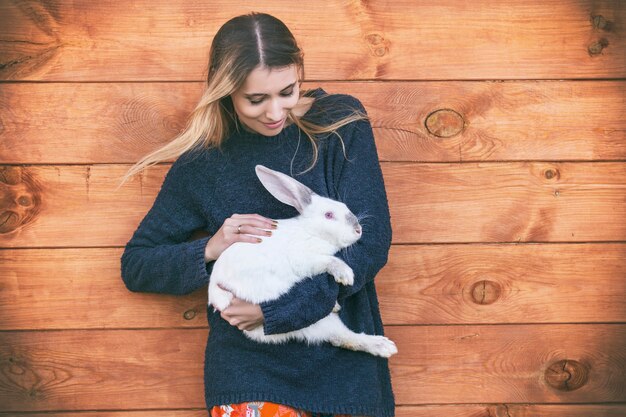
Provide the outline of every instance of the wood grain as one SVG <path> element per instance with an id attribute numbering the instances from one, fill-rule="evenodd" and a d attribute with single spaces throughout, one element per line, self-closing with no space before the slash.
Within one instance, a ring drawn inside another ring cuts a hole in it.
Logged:
<path id="1" fill-rule="evenodd" d="M 204 409 L 184 410 L 160 410 L 138 411 L 87 411 L 65 412 L 21 413 L 20 413 L 19 417 L 207 417 L 207 411 Z M 6 414 L 0 412 L 0 417 L 14 417 L 16 414 Z"/>
<path id="2" fill-rule="evenodd" d="M 19 417 L 207 417 L 207 411 L 204 409 L 184 410 L 160 410 L 138 411 L 87 411 L 65 412 L 53 412 L 31 413 L 20 413 Z M 15 417 L 14 413 L 0 413 L 0 417 Z"/>
<path id="3" fill-rule="evenodd" d="M 133 293 L 126 289 L 120 275 L 120 264 L 121 248 L 87 248 L 83 249 L 54 249 L 0 250 L 0 314 L 0 330 L 53 329 L 159 328 L 178 327 L 207 327 L 206 309 L 207 299 L 206 287 L 186 296 L 177 296 L 143 293 Z"/>
<path id="4" fill-rule="evenodd" d="M 400 245 L 392 247 L 388 263 L 377 278 L 377 287 L 383 319 L 386 324 L 416 324 L 527 323 L 592 322 L 626 322 L 626 301 L 623 296 L 626 291 L 626 244 L 479 244 L 475 245 Z"/>
<path id="5" fill-rule="evenodd" d="M 626 342 L 626 334 L 623 325 L 565 325 L 533 325 L 468 326 L 396 326 L 388 328 L 386 334 L 398 343 L 399 354 L 391 358 L 390 363 L 396 399 L 399 404 L 468 403 L 496 402 L 501 403 L 575 403 L 623 401 L 626 394 L 626 383 L 625 376 L 626 356 L 623 347 Z M 546 369 L 553 363 L 564 359 L 579 362 L 587 371 L 587 382 L 576 391 L 559 391 L 547 385 L 545 379 Z"/>
<path id="6" fill-rule="evenodd" d="M 528 405 L 506 404 L 495 404 L 493 405 L 435 405 L 413 406 L 400 406 L 396 408 L 396 417 L 434 417 L 438 416 L 455 417 L 589 417 L 623 417 L 626 413 L 626 405 L 620 404 L 586 405 L 577 404 L 557 405 Z M 19 417 L 206 417 L 206 410 L 168 410 L 97 412 L 63 412 L 41 413 L 20 413 Z M 0 417 L 8 417 L 10 414 L 0 413 Z"/>
<path id="7" fill-rule="evenodd" d="M 544 403 L 626 402 L 626 359 L 623 349 L 626 338 L 626 326 L 605 324 L 577 325 L 557 325 L 445 326 L 390 326 L 386 334 L 398 343 L 399 353 L 390 362 L 397 403 L 401 405 L 425 404 Z M 202 368 L 206 329 L 160 329 L 156 330 L 117 330 L 22 332 L 0 332 L 0 402 L 6 411 L 79 410 L 130 410 L 203 408 Z M 558 391 L 546 384 L 544 375 L 550 364 L 563 359 L 580 362 L 587 373 L 587 382 L 575 391 Z"/>
<path id="8" fill-rule="evenodd" d="M 509 0 L 505 2 L 475 1 L 470 7 L 459 1 L 418 2 L 403 0 L 392 2 L 366 2 L 342 0 L 302 3 L 295 9 L 287 2 L 276 0 L 260 3 L 250 0 L 233 3 L 225 0 L 195 3 L 146 0 L 68 3 L 59 1 L 27 1 L 0 3 L 0 26 L 7 28 L 0 37 L 0 78 L 6 80 L 109 81 L 158 80 L 203 80 L 210 43 L 217 29 L 229 18 L 253 10 L 270 13 L 283 20 L 293 31 L 305 52 L 307 79 L 323 80 L 350 79 L 414 79 L 431 80 L 605 78 L 623 78 L 626 73 L 626 48 L 620 24 L 626 20 L 626 11 L 621 2 L 582 0 Z"/>
<path id="9" fill-rule="evenodd" d="M 145 0 L 86 2 L 16 0 L 0 2 L 0 163 L 0 247 L 0 417 L 204 417 L 202 369 L 206 335 L 206 287 L 184 297 L 129 292 L 120 280 L 119 260 L 123 247 L 155 199 L 169 164 L 158 165 L 117 190 L 118 181 L 134 161 L 168 141 L 182 129 L 203 88 L 209 45 L 220 25 L 233 16 L 255 10 L 273 13 L 291 28 L 305 51 L 306 86 L 355 95 L 370 114 L 389 197 L 394 233 L 389 261 L 376 280 L 386 334 L 398 343 L 400 353 L 390 360 L 398 417 L 621 417 L 626 415 L 626 133 L 626 34 L 626 6 L 622 0 L 508 0 L 503 2 L 444 0 L 438 2 L 330 0 L 297 4 L 281 0 L 254 2 Z"/>
<path id="10" fill-rule="evenodd" d="M 436 162 L 519 160 L 626 160 L 626 109 L 624 105 L 626 86 L 625 81 L 598 81 L 593 83 L 576 81 L 469 82 L 423 82 L 351 83 L 347 82 L 307 83 L 306 88 L 321 86 L 328 92 L 351 94 L 360 99 L 368 111 L 375 134 L 380 160 Z M 16 83 L 3 85 L 0 93 L 0 163 L 12 164 L 131 163 L 170 140 L 184 127 L 187 115 L 193 110 L 202 90 L 202 83 Z M 438 116 L 444 110 L 455 113 L 458 120 L 449 120 Z"/>
<path id="11" fill-rule="evenodd" d="M 575 242 L 624 240 L 626 225 L 623 221 L 626 215 L 624 179 L 626 175 L 626 165 L 619 163 L 520 163 L 411 164 L 407 163 L 384 164 L 383 171 L 387 187 L 396 243 L 441 242 Z"/>
<path id="12" fill-rule="evenodd" d="M 0 403 L 5 411 L 90 410 L 113 410 L 128 409 L 143 410 L 155 408 L 203 408 L 203 360 L 207 329 L 190 330 L 162 330 L 140 331 L 134 330 L 19 332 L 0 332 Z"/>
<path id="13" fill-rule="evenodd" d="M 543 405 L 496 404 L 492 405 L 449 405 L 401 406 L 396 408 L 396 417 L 435 417 L 439 416 L 454 417 L 569 417 L 623 417 L 626 413 L 626 405 L 605 404 L 599 405 L 584 405 L 578 404 L 556 405 Z"/>
<path id="14" fill-rule="evenodd" d="M 626 241 L 626 189 L 624 183 L 626 164 L 615 162 L 597 163 L 543 163 L 518 162 L 510 163 L 419 164 L 411 163 L 383 163 L 383 172 L 388 193 L 395 243 L 526 242 Z M 0 247 L 120 246 L 125 244 L 153 202 L 168 168 L 165 164 L 152 169 L 116 190 L 128 166 L 114 165 L 5 167 L 0 182 L 0 193 L 4 193 L 0 213 L 4 220 L 0 235 Z"/>
<path id="15" fill-rule="evenodd" d="M 626 257 L 626 244 L 482 244 L 478 245 L 393 245 L 388 262 L 377 277 L 377 287 L 382 315 L 385 325 L 542 323 L 577 322 L 626 322 L 626 266 L 623 261 Z M 84 248 L 80 249 L 26 249 L 0 250 L 0 330 L 151 328 L 206 327 L 206 287 L 186 296 L 173 296 L 158 294 L 132 293 L 126 289 L 120 277 L 121 248 Z"/>

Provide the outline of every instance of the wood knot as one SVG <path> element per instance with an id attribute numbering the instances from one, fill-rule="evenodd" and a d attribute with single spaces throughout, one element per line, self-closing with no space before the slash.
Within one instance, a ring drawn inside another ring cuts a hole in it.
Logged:
<path id="1" fill-rule="evenodd" d="M 10 166 L 4 166 L 0 168 L 0 182 L 9 185 L 18 185 L 22 180 L 22 170 L 20 167 Z"/>
<path id="2" fill-rule="evenodd" d="M 500 297 L 501 293 L 501 286 L 496 282 L 488 280 L 484 280 L 476 282 L 472 286 L 470 292 L 471 297 L 472 301 L 478 304 L 482 305 L 486 305 L 494 303 Z"/>
<path id="3" fill-rule="evenodd" d="M 3 372 L 8 373 L 15 376 L 21 376 L 26 374 L 27 370 L 27 364 L 21 358 L 17 358 L 12 356 L 10 356 L 4 360 L 0 360 L 0 367 L 4 368 Z"/>
<path id="4" fill-rule="evenodd" d="M 601 39 L 591 44 L 588 48 L 588 53 L 592 56 L 596 55 L 601 54 L 602 50 L 608 46 L 609 44 L 608 40 L 605 38 L 601 38 Z"/>
<path id="5" fill-rule="evenodd" d="M 164 143 L 162 138 L 172 137 L 179 133 L 184 126 L 180 123 L 185 117 L 182 109 L 176 108 L 169 103 L 148 95 L 139 95 L 118 105 L 120 115 L 113 127 L 114 135 L 126 138 L 124 145 L 135 151 L 136 149 L 153 148 Z"/>
<path id="6" fill-rule="evenodd" d="M 389 47 L 390 42 L 384 38 L 381 34 L 377 33 L 372 33 L 365 36 L 366 41 L 370 50 L 370 53 L 377 57 L 381 57 L 387 54 Z"/>
<path id="7" fill-rule="evenodd" d="M 431 113 L 426 117 L 425 124 L 426 128 L 432 135 L 443 138 L 448 138 L 456 135 L 462 132 L 465 126 L 465 122 L 462 116 L 456 111 L 449 109 L 440 109 Z"/>
<path id="8" fill-rule="evenodd" d="M 185 320 L 192 320 L 196 315 L 196 311 L 193 309 L 191 309 L 184 312 L 183 316 Z"/>
<path id="9" fill-rule="evenodd" d="M 374 45 L 378 45 L 382 43 L 383 43 L 384 39 L 382 36 L 376 33 L 374 33 L 366 36 L 366 40 L 371 44 Z"/>
<path id="10" fill-rule="evenodd" d="M 10 233 L 33 221 L 40 211 L 41 205 L 41 190 L 34 178 L 25 170 L 21 167 L 13 166 L 2 166 L 0 169 L 0 233 Z"/>
<path id="11" fill-rule="evenodd" d="M 385 55 L 387 51 L 387 49 L 383 47 L 379 47 L 374 50 L 374 55 L 381 57 Z"/>
<path id="12" fill-rule="evenodd" d="M 544 177 L 549 180 L 553 179 L 557 180 L 560 179 L 560 173 L 558 169 L 549 168 L 544 171 Z"/>
<path id="13" fill-rule="evenodd" d="M 591 15 L 591 19 L 594 29 L 599 29 L 608 32 L 612 31 L 613 27 L 613 23 L 612 22 L 607 20 L 601 15 Z"/>
<path id="14" fill-rule="evenodd" d="M 555 362 L 549 366 L 544 373 L 546 383 L 553 388 L 562 391 L 574 391 L 586 384 L 588 377 L 589 371 L 587 367 L 578 361 L 565 359 Z"/>

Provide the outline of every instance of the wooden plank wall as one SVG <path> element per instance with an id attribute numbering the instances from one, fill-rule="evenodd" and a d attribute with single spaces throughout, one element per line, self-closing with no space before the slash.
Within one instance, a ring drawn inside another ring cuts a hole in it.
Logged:
<path id="1" fill-rule="evenodd" d="M 176 135 L 200 95 L 210 40 L 219 26 L 231 16 L 254 10 L 272 13 L 290 25 L 305 50 L 307 86 L 356 95 L 371 115 L 391 206 L 394 240 L 389 262 L 377 279 L 386 332 L 398 342 L 400 353 L 390 360 L 399 416 L 626 416 L 626 34 L 626 2 L 619 0 L 535 0 L 339 1 L 294 2 L 132 0 L 84 1 L 0 1 L 0 7 L 0 416 L 193 417 L 204 415 L 202 384 L 206 291 L 182 297 L 129 293 L 119 277 L 119 258 L 126 242 L 154 200 L 169 164 L 158 165 L 117 190 L 118 181 L 133 161 Z"/>

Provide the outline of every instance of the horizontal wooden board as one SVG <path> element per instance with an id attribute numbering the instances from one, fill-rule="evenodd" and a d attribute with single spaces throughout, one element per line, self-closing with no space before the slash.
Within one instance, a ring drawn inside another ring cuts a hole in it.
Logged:
<path id="1" fill-rule="evenodd" d="M 516 162 L 512 163 L 473 163 L 451 164 L 383 163 L 383 172 L 388 192 L 395 243 L 526 242 L 626 241 L 626 185 L 626 164 L 617 162 L 567 163 Z M 6 193 L 1 209 L 3 222 L 0 227 L 0 247 L 20 247 L 117 246 L 126 244 L 142 218 L 151 206 L 169 166 L 161 165 L 138 176 L 118 189 L 119 181 L 129 167 L 124 165 L 95 165 L 79 166 L 46 166 L 10 167 L 4 170 L 0 192 Z"/>
<path id="2" fill-rule="evenodd" d="M 570 404 L 564 405 L 546 405 L 496 404 L 492 405 L 435 405 L 413 406 L 400 406 L 396 408 L 396 417 L 438 417 L 442 416 L 451 417 L 570 417 L 623 417 L 626 413 L 626 405 L 607 404 L 597 405 Z"/>
<path id="3" fill-rule="evenodd" d="M 319 85 L 330 93 L 346 93 L 358 97 L 367 109 L 374 129 L 380 160 L 385 161 L 419 161 L 440 162 L 518 160 L 626 160 L 626 83 L 622 81 L 456 82 L 390 82 L 386 83 L 332 82 Z M 0 96 L 0 163 L 66 164 L 71 163 L 131 163 L 170 140 L 183 128 L 201 93 L 202 83 L 17 83 L 3 85 Z M 307 88 L 318 87 L 316 83 L 306 83 Z"/>
<path id="4" fill-rule="evenodd" d="M 481 323 L 548 323 L 571 322 L 626 322 L 626 262 L 626 244 L 481 244 L 477 245 L 446 245 L 392 246 L 388 263 L 377 279 L 377 287 L 383 319 L 386 324 L 458 324 Z"/>
<path id="5" fill-rule="evenodd" d="M 585 404 L 545 405 L 493 404 L 495 405 L 435 405 L 413 406 L 398 406 L 395 413 L 396 417 L 432 417 L 436 416 L 457 417 L 589 417 L 623 417 L 626 413 L 626 405 L 618 404 L 589 405 Z M 63 412 L 41 413 L 20 413 L 19 417 L 206 417 L 206 410 L 179 410 L 121 411 L 95 412 Z M 0 413 L 0 417 L 9 417 L 9 414 Z M 16 414 L 10 414 L 12 417 Z"/>
<path id="6" fill-rule="evenodd" d="M 0 26 L 5 28 L 0 36 L 0 78 L 6 80 L 60 80 L 64 81 L 127 80 L 201 80 L 204 76 L 210 42 L 218 28 L 231 17 L 254 10 L 273 14 L 284 21 L 293 31 L 305 52 L 307 79 L 503 79 L 618 78 L 626 76 L 626 48 L 620 24 L 626 20 L 626 9 L 622 1 L 562 0 L 509 0 L 505 2 L 475 1 L 471 7 L 455 0 L 424 2 L 401 0 L 393 2 L 362 2 L 339 0 L 300 3 L 295 9 L 290 2 L 275 0 L 260 3 L 250 0 L 235 3 L 224 0 L 187 3 L 164 0 L 134 0 L 130 3 L 112 0 L 104 2 L 1 2 L 0 7 Z"/>
<path id="7" fill-rule="evenodd" d="M 207 327 L 206 309 L 207 297 L 207 287 L 186 296 L 177 296 L 131 292 L 125 287 L 120 275 L 120 264 L 121 248 L 87 248 L 83 249 L 44 249 L 0 250 L 0 313 L 0 330 L 53 329 L 136 328 Z"/>
<path id="8" fill-rule="evenodd" d="M 384 165 L 383 170 L 387 187 L 396 243 L 441 242 L 549 242 L 622 241 L 626 235 L 626 206 L 625 163 L 539 163 L 494 163 L 426 164 L 392 163 Z"/>
<path id="9" fill-rule="evenodd" d="M 199 408 L 204 406 L 203 381 L 203 356 L 207 333 L 206 328 L 197 330 L 97 331 L 0 332 L 0 403 L 5 411 L 86 410 L 146 409 L 157 408 Z"/>
<path id="10" fill-rule="evenodd" d="M 398 342 L 399 354 L 391 358 L 392 378 L 396 397 L 401 404 L 438 403 L 476 403 L 491 402 L 550 403 L 557 402 L 570 403 L 623 401 L 626 394 L 626 355 L 623 348 L 626 342 L 626 333 L 623 325 L 536 325 L 391 327 L 386 334 Z M 562 391 L 549 386 L 546 381 L 546 374 L 552 375 L 549 368 L 562 360 L 575 361 L 581 364 L 580 372 L 572 372 L 569 378 L 578 380 L 582 374 L 587 375 L 586 383 L 574 391 Z"/>
<path id="11" fill-rule="evenodd" d="M 388 262 L 376 279 L 383 321 L 386 325 L 429 324 L 607 322 L 626 322 L 626 244 L 482 244 L 478 245 L 393 245 Z M 184 297 L 158 294 L 132 293 L 126 289 L 120 277 L 121 248 L 86 248 L 82 249 L 38 249 L 0 250 L 0 330 L 143 328 L 206 327 L 206 287 Z"/>
<path id="12" fill-rule="evenodd" d="M 388 328 L 387 334 L 398 343 L 399 353 L 390 360 L 396 401 L 401 405 L 431 404 L 512 403 L 555 403 L 626 402 L 626 359 L 623 349 L 626 338 L 626 327 L 622 325 L 563 325 L 437 326 L 401 326 Z M 201 408 L 203 404 L 202 369 L 206 329 L 156 330 L 115 330 L 24 332 L 0 332 L 0 401 L 5 411 L 155 409 Z M 587 377 L 578 389 L 571 391 L 560 391 L 546 384 L 554 376 L 548 368 L 562 359 L 577 365 L 575 375 L 583 374 Z"/>
<path id="13" fill-rule="evenodd" d="M 30 413 L 20 413 L 18 417 L 207 417 L 207 411 L 204 409 L 182 410 L 160 410 L 138 411 L 86 411 L 64 412 L 52 412 Z M 16 414 L 6 414 L 0 412 L 0 417 L 16 417 Z"/>

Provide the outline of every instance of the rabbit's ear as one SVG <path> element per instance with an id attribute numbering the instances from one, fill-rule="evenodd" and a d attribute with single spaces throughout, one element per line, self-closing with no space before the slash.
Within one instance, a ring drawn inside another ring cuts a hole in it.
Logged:
<path id="1" fill-rule="evenodd" d="M 277 171 L 272 170 L 262 165 L 257 165 L 255 168 L 256 174 L 263 185 L 276 199 L 297 209 L 299 213 L 302 213 L 305 207 L 311 203 L 312 195 L 316 194 L 311 189 L 287 175 Z"/>

